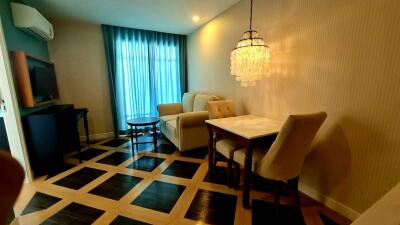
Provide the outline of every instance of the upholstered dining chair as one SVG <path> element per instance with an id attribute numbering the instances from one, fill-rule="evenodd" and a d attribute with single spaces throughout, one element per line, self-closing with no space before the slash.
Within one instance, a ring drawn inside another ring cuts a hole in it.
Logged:
<path id="1" fill-rule="evenodd" d="M 219 153 L 227 159 L 227 176 L 228 186 L 232 187 L 232 171 L 233 155 L 234 151 L 238 150 L 242 147 L 236 143 L 233 139 L 225 138 L 217 135 L 214 139 L 214 144 L 213 144 L 215 151 Z M 225 100 L 223 101 L 209 101 L 208 104 L 209 115 L 209 119 L 217 119 L 231 117 L 237 116 L 236 115 L 234 102 L 231 100 Z M 214 159 L 214 166 L 217 162 L 217 158 L 215 154 Z"/>
<path id="2" fill-rule="evenodd" d="M 298 188 L 298 182 L 305 157 L 310 153 L 310 146 L 317 132 L 328 115 L 324 112 L 317 112 L 319 113 L 296 115 L 290 115 L 287 119 L 272 145 L 267 150 L 260 148 L 253 149 L 252 171 L 259 176 L 266 178 L 274 182 L 275 190 L 274 203 L 277 210 L 280 202 L 280 193 L 281 185 L 286 182 L 289 187 L 294 191 L 297 205 L 300 206 L 300 198 Z M 239 164 L 244 166 L 245 156 L 245 148 L 234 152 L 234 165 L 237 173 L 236 177 L 239 177 L 238 172 Z M 235 185 L 238 185 L 239 180 L 235 179 Z"/>

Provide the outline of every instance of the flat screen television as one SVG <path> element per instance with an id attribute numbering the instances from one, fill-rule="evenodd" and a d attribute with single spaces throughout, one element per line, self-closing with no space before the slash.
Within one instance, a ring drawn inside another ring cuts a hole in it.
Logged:
<path id="1" fill-rule="evenodd" d="M 53 100 L 58 98 L 58 90 L 55 72 L 53 67 L 47 67 L 35 66 L 33 70 L 33 80 L 31 76 L 32 89 L 34 97 L 37 101 L 42 101 Z"/>

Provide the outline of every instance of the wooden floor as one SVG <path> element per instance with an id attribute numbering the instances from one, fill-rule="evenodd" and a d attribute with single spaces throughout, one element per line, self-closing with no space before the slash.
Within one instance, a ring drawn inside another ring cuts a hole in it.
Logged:
<path id="1" fill-rule="evenodd" d="M 60 173 L 38 178 L 33 182 L 25 185 L 14 209 L 20 225 L 51 224 L 167 224 L 175 225 L 184 224 L 195 224 L 242 225 L 253 224 L 274 225 L 278 224 L 289 225 L 341 225 L 350 224 L 350 221 L 325 207 L 306 196 L 302 195 L 302 208 L 295 207 L 293 198 L 289 194 L 283 196 L 278 216 L 271 203 L 273 198 L 269 182 L 259 177 L 254 177 L 254 186 L 251 192 L 252 208 L 247 210 L 242 207 L 241 190 L 230 189 L 226 185 L 226 171 L 224 162 L 219 162 L 216 171 L 216 176 L 211 180 L 207 175 L 207 148 L 182 153 L 178 152 L 173 145 L 166 140 L 160 140 L 156 153 L 152 148 L 152 144 L 141 145 L 139 154 L 132 157 L 130 144 L 128 139 L 114 139 L 100 142 L 92 145 L 83 152 L 83 163 L 79 164 L 76 155 L 70 155 L 66 159 L 65 171 Z M 149 139 L 145 135 L 142 139 Z"/>

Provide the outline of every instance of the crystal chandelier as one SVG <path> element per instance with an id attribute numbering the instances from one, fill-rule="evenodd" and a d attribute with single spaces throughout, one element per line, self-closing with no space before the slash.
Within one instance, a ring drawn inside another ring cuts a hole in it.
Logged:
<path id="1" fill-rule="evenodd" d="M 244 33 L 243 37 L 238 43 L 236 48 L 232 50 L 231 55 L 231 74 L 235 76 L 237 81 L 240 81 L 243 87 L 255 86 L 257 80 L 261 80 L 263 76 L 267 75 L 268 70 L 269 54 L 269 47 L 265 45 L 264 40 L 258 37 L 257 31 L 252 29 L 253 0 L 251 0 L 250 15 L 250 29 Z"/>

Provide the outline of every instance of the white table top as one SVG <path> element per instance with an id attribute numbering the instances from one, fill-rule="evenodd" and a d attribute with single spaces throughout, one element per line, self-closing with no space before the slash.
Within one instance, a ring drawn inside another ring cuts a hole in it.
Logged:
<path id="1" fill-rule="evenodd" d="M 217 127 L 223 129 L 247 139 L 252 139 L 261 137 L 273 134 L 279 132 L 284 122 L 285 121 L 281 121 L 265 117 L 256 116 L 252 115 L 245 115 L 243 116 L 239 116 L 219 119 L 207 120 L 205 122 L 212 125 Z"/>

